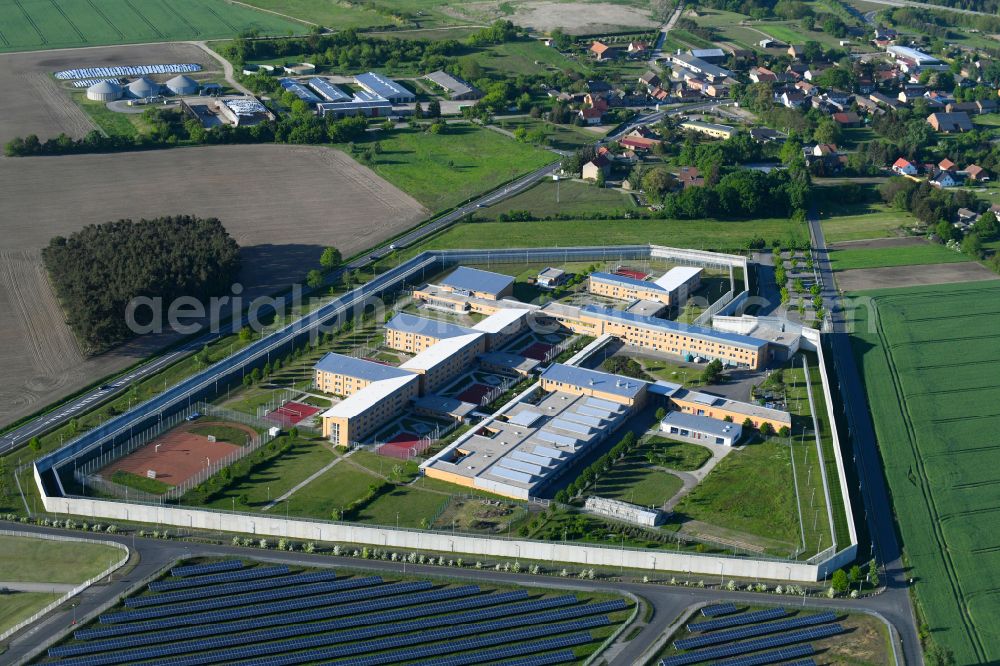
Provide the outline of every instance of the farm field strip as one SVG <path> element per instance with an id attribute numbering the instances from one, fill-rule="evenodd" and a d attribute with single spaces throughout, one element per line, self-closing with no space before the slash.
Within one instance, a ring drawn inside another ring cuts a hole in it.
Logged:
<path id="1" fill-rule="evenodd" d="M 855 293 L 853 297 L 872 297 L 877 322 L 864 307 L 856 313 L 855 353 L 859 359 L 907 556 L 913 567 L 918 599 L 934 640 L 954 651 L 957 663 L 980 663 L 1000 658 L 1000 632 L 994 620 L 1000 609 L 1000 544 L 995 527 L 999 512 L 995 489 L 1000 483 L 1000 452 L 994 435 L 1000 422 L 997 348 L 1000 309 L 991 306 L 1000 296 L 1000 281 Z M 953 354 L 957 344 L 963 349 L 960 357 Z"/>
<path id="2" fill-rule="evenodd" d="M 915 265 L 955 263 L 972 261 L 969 256 L 941 245 L 928 242 L 901 247 L 884 248 L 878 247 L 852 248 L 839 248 L 830 250 L 830 261 L 834 271 Z"/>
<path id="3" fill-rule="evenodd" d="M 173 41 L 232 37 L 243 29 L 256 29 L 263 35 L 279 35 L 304 32 L 306 25 L 276 15 L 220 0 L 164 0 L 155 3 L 132 0 L 52 0 L 48 2 L 30 2 L 26 0 L 0 0 L 0 13 L 4 18 L 0 39 L 0 52 L 157 41 Z"/>

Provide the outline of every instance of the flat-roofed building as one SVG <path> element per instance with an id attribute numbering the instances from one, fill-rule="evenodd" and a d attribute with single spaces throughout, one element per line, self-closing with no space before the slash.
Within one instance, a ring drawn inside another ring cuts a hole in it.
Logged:
<path id="1" fill-rule="evenodd" d="M 540 288 L 549 289 L 553 289 L 559 286 L 568 280 L 570 274 L 561 269 L 552 267 L 547 267 L 539 272 L 536 278 L 536 283 Z"/>
<path id="2" fill-rule="evenodd" d="M 392 102 L 378 95 L 363 91 L 357 91 L 353 97 L 346 100 L 326 102 L 321 102 L 316 105 L 318 112 L 321 117 L 331 116 L 338 119 L 350 116 L 363 115 L 369 117 L 387 117 L 393 114 Z"/>
<path id="3" fill-rule="evenodd" d="M 648 527 L 655 527 L 663 521 L 664 514 L 655 508 L 648 508 L 609 498 L 590 496 L 585 501 L 585 510 L 589 512 L 604 516 L 615 520 L 632 523 Z"/>
<path id="4" fill-rule="evenodd" d="M 400 104 L 414 102 L 416 99 L 416 95 L 397 82 L 373 72 L 368 72 L 363 74 L 359 74 L 354 77 L 355 83 L 371 94 L 381 97 L 395 104 Z"/>
<path id="5" fill-rule="evenodd" d="M 471 367 L 477 356 L 485 351 L 486 335 L 480 332 L 474 332 L 469 334 L 446 338 L 434 344 L 399 366 L 401 370 L 406 370 L 420 375 L 420 394 L 435 393 L 459 374 Z"/>
<path id="6" fill-rule="evenodd" d="M 732 446 L 739 442 L 742 435 L 742 424 L 731 422 L 679 411 L 669 411 L 660 423 L 660 429 L 669 439 L 701 444 L 713 444 L 725 446 Z"/>
<path id="7" fill-rule="evenodd" d="M 511 276 L 464 266 L 460 266 L 445 278 L 439 282 L 438 286 L 442 288 L 462 295 L 491 300 L 495 300 L 511 295 L 513 291 L 514 278 Z"/>
<path id="8" fill-rule="evenodd" d="M 463 79 L 440 70 L 428 74 L 424 77 L 444 90 L 452 100 L 472 100 L 479 99 L 484 94 L 477 88 Z"/>
<path id="9" fill-rule="evenodd" d="M 419 395 L 420 380 L 416 374 L 395 367 L 333 353 L 327 353 L 314 367 L 314 381 L 316 388 L 326 392 L 347 397 L 322 414 L 323 435 L 339 446 L 347 446 L 364 438 L 401 411 L 407 403 Z"/>
<path id="10" fill-rule="evenodd" d="M 645 405 L 648 382 L 604 372 L 558 363 L 550 365 L 540 376 L 542 390 L 561 392 L 588 396 L 607 401 L 624 405 L 631 409 L 638 409 Z"/>
<path id="11" fill-rule="evenodd" d="M 728 417 L 736 424 L 742 425 L 748 418 L 753 427 L 758 428 L 766 421 L 776 431 L 784 427 L 791 427 L 791 414 L 784 411 L 713 395 L 684 388 L 679 388 L 668 395 L 671 406 L 683 413 L 723 421 Z"/>
<path id="12" fill-rule="evenodd" d="M 591 274 L 588 280 L 588 290 L 592 293 L 612 298 L 632 301 L 637 300 L 657 301 L 667 305 L 674 305 L 686 299 L 687 295 L 699 287 L 703 269 L 699 267 L 683 267 L 673 268 L 655 281 L 640 280 L 629 276 L 599 272 Z"/>
<path id="13" fill-rule="evenodd" d="M 737 132 L 736 128 L 731 126 L 694 120 L 688 120 L 681 123 L 681 127 L 713 138 L 724 139 L 732 138 Z"/>
<path id="14" fill-rule="evenodd" d="M 442 320 L 422 317 L 404 312 L 395 315 L 383 328 L 385 335 L 385 345 L 389 348 L 413 354 L 419 354 L 438 342 L 449 338 L 458 337 L 476 333 L 473 329 Z"/>
<path id="15" fill-rule="evenodd" d="M 498 349 L 525 330 L 528 325 L 528 317 L 532 310 L 525 308 L 504 308 L 495 312 L 473 326 L 473 330 L 485 333 L 488 337 L 486 346 L 488 350 Z"/>
<path id="16" fill-rule="evenodd" d="M 421 465 L 421 469 L 429 477 L 522 500 L 535 496 L 549 484 L 570 469 L 576 459 L 604 440 L 624 423 L 630 411 L 625 405 L 584 395 L 560 391 L 548 393 L 542 392 L 538 400 L 518 402 L 483 422 Z"/>

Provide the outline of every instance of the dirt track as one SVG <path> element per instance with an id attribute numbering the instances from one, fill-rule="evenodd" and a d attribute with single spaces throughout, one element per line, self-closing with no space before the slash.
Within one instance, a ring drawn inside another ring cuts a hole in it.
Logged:
<path id="1" fill-rule="evenodd" d="M 199 63 L 209 72 L 219 70 L 219 63 L 197 46 L 183 43 L 69 49 L 0 55 L 0 90 L 4 91 L 0 98 L 0 145 L 13 138 L 34 133 L 44 140 L 63 132 L 76 138 L 95 128 L 88 116 L 73 102 L 61 86 L 68 85 L 52 79 L 51 74 L 65 68 L 112 65 L 159 64 L 184 62 Z"/>
<path id="2" fill-rule="evenodd" d="M 67 235 L 90 223 L 182 213 L 219 217 L 243 249 L 244 269 L 240 276 L 246 298 L 276 291 L 302 279 L 304 272 L 317 265 L 323 246 L 334 245 L 348 256 L 416 224 L 427 213 L 418 202 L 340 152 L 319 147 L 264 145 L 258 146 L 214 146 L 122 154 L 0 159 L 0 200 L 4 200 L 3 251 L 0 255 L 0 307 L 8 314 L 0 328 L 0 359 L 8 373 L 0 389 L 0 425 L 16 419 L 109 373 L 128 366 L 167 340 L 141 339 L 102 357 L 83 359 L 46 284 L 38 253 L 54 235 Z"/>
<path id="3" fill-rule="evenodd" d="M 997 275 L 980 264 L 972 262 L 876 268 L 870 269 L 856 269 L 836 273 L 836 279 L 839 289 L 845 292 L 851 292 L 874 289 L 894 288 L 925 285 L 946 284 L 997 279 Z"/>

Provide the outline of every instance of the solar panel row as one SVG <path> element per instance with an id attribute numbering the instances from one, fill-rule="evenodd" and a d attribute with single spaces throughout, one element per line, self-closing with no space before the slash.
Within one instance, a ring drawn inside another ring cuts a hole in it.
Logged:
<path id="1" fill-rule="evenodd" d="M 175 604 L 139 610 L 123 611 L 100 616 L 100 623 L 113 623 L 187 614 L 198 611 L 259 603 L 286 598 L 311 595 L 378 584 L 382 582 L 381 576 L 358 578 L 305 585 L 289 588 L 234 595 Z"/>
<path id="2" fill-rule="evenodd" d="M 678 649 L 684 650 L 718 644 L 736 640 L 804 627 L 819 625 L 835 621 L 837 616 L 832 612 L 825 612 L 820 614 L 803 616 L 772 622 L 740 627 L 723 631 L 714 632 L 676 641 L 673 646 Z"/>
<path id="3" fill-rule="evenodd" d="M 706 606 L 701 610 L 702 615 L 706 617 L 714 617 L 737 612 L 736 606 L 732 603 L 725 603 L 721 604 L 718 604 Z"/>
<path id="4" fill-rule="evenodd" d="M 460 666 L 481 663 L 499 658 L 515 657 L 556 648 L 564 648 L 589 642 L 594 639 L 588 631 L 564 636 L 554 637 L 532 642 L 523 642 L 519 644 L 457 655 L 412 663 L 411 666 Z M 559 652 L 502 662 L 502 666 L 536 666 L 578 661 L 572 651 L 564 649 Z M 364 663 L 368 658 L 343 662 L 337 662 L 337 666 L 348 664 Z"/>
<path id="5" fill-rule="evenodd" d="M 493 621 L 481 621 L 483 614 L 502 616 L 540 605 L 547 600 L 537 600 L 502 609 L 478 610 L 400 623 L 390 623 L 286 642 L 292 644 L 301 641 L 319 640 L 319 646 L 414 632 L 424 633 L 400 639 L 419 643 L 434 639 L 426 637 L 440 634 L 444 638 L 470 635 L 512 627 L 549 623 L 604 612 L 610 612 L 624 608 L 624 601 L 617 600 L 530 615 L 521 615 Z M 257 646 L 261 649 L 269 648 L 273 641 L 299 636 L 307 636 L 336 629 L 336 621 L 291 625 L 245 633 L 229 634 L 204 639 L 138 648 L 67 660 L 65 665 L 92 666 L 127 663 L 172 655 L 208 651 L 237 646 L 249 647 L 254 644 L 269 643 Z M 428 628 L 454 625 L 431 633 Z M 576 599 L 569 597 L 571 603 Z"/>
<path id="6" fill-rule="evenodd" d="M 814 650 L 811 644 L 804 644 L 771 651 L 721 661 L 716 663 L 715 666 L 761 666 L 813 654 Z M 812 660 L 808 659 L 803 661 L 812 662 Z M 784 666 L 792 666 L 790 663 Z M 800 664 L 803 662 L 794 662 Z"/>
<path id="7" fill-rule="evenodd" d="M 165 591 L 188 588 L 217 583 L 256 579 L 278 575 L 287 574 L 289 570 L 287 566 L 282 565 L 271 567 L 257 567 L 222 573 L 175 580 L 170 579 L 152 582 L 147 587 L 152 591 Z"/>
<path id="8" fill-rule="evenodd" d="M 525 628 L 466 639 L 450 641 L 403 650 L 393 650 L 356 659 L 335 662 L 336 666 L 377 666 L 383 664 L 392 664 L 452 653 L 461 652 L 499 645 L 504 645 L 513 650 L 512 643 L 545 636 L 591 628 L 599 625 L 594 623 L 594 617 L 586 620 L 547 626 Z M 288 666 L 342 656 L 341 648 L 328 648 L 294 654 L 250 660 L 241 662 L 241 666 Z M 371 647 L 362 651 L 367 652 L 384 649 L 374 644 L 379 642 L 375 641 Z M 168 666 L 165 664 L 151 664 L 148 666 Z M 436 658 L 432 663 L 440 663 Z M 388 647 L 403 647 L 401 645 Z"/>
<path id="9" fill-rule="evenodd" d="M 133 608 L 139 608 L 221 595 L 249 592 L 256 590 L 267 589 L 333 580 L 337 577 L 335 572 L 331 570 L 272 577 L 260 580 L 246 581 L 205 586 L 194 590 L 187 590 L 135 597 L 126 599 L 126 606 Z"/>
<path id="10" fill-rule="evenodd" d="M 562 651 L 507 661 L 499 662 L 494 666 L 546 666 L 577 661 L 575 654 L 569 650 L 560 650 Z M 479 663 L 477 662 L 465 662 L 468 663 Z"/>
<path id="11" fill-rule="evenodd" d="M 337 616 L 403 606 L 441 599 L 454 598 L 480 592 L 479 587 L 474 585 L 442 590 L 427 591 L 434 585 L 428 580 L 375 586 L 358 590 L 283 601 L 274 603 L 184 615 L 145 622 L 136 622 L 79 631 L 73 635 L 79 640 L 116 636 L 183 626 L 262 616 L 296 610 L 321 607 L 344 602 L 356 602 L 337 607 Z"/>
<path id="12" fill-rule="evenodd" d="M 785 646 L 835 635 L 843 631 L 843 627 L 838 623 L 803 629 L 775 636 L 753 639 L 724 646 L 707 648 L 686 653 L 661 660 L 661 666 L 684 666 L 710 660 L 736 656 L 755 651 Z"/>
<path id="13" fill-rule="evenodd" d="M 176 567 L 170 570 L 171 575 L 176 577 L 193 576 L 211 573 L 240 569 L 244 566 L 241 560 L 229 560 L 225 561 L 201 565 L 191 565 Z"/>
<path id="14" fill-rule="evenodd" d="M 196 638 L 279 625 L 294 624 L 343 615 L 343 611 L 338 607 L 324 608 L 221 623 L 210 623 L 199 626 L 172 629 L 53 648 L 49 648 L 49 655 L 65 657 L 153 644 L 176 640 Z M 411 619 L 422 616 L 435 615 L 485 606 L 496 606 L 526 599 L 527 592 L 522 590 L 485 595 L 404 609 L 357 615 L 336 621 L 338 629 Z M 551 602 L 561 601 L 564 597 L 545 600 Z M 571 603 L 577 600 L 570 594 Z"/>
<path id="15" fill-rule="evenodd" d="M 764 610 L 749 612 L 687 625 L 688 632 L 701 632 L 737 626 L 781 618 L 788 614 L 787 610 L 783 608 L 773 608 Z"/>
<path id="16" fill-rule="evenodd" d="M 807 658 L 787 663 L 782 666 L 816 666 L 815 661 L 811 658 Z"/>

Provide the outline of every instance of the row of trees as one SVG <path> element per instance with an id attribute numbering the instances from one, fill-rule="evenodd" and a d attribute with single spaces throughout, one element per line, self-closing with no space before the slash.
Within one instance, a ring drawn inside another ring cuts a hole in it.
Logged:
<path id="1" fill-rule="evenodd" d="M 200 218 L 182 215 L 141 221 L 123 220 L 88 226 L 68 237 L 56 236 L 42 252 L 42 257 L 58 296 L 67 312 L 69 325 L 91 351 L 100 351 L 133 337 L 125 315 L 130 302 L 137 297 L 160 297 L 166 305 L 178 297 L 207 298 L 227 293 L 241 267 L 239 247 L 217 218 Z"/>
<path id="2" fill-rule="evenodd" d="M 554 499 L 558 502 L 567 503 L 584 489 L 593 483 L 603 474 L 611 470 L 616 463 L 624 458 L 634 449 L 638 442 L 634 432 L 629 431 L 612 449 L 600 457 L 585 469 L 581 473 L 568 487 L 557 492 Z"/>

